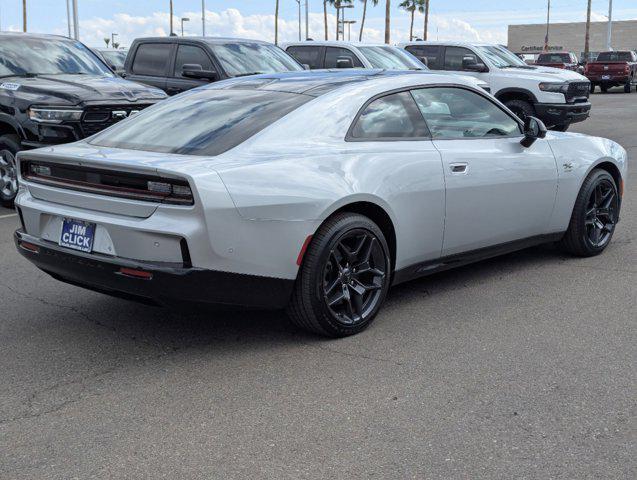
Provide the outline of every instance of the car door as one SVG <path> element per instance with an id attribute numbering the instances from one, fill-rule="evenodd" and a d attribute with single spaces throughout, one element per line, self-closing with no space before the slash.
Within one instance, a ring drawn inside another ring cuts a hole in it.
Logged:
<path id="1" fill-rule="evenodd" d="M 519 122 L 486 95 L 468 88 L 443 86 L 412 90 L 412 94 L 430 130 L 434 145 L 441 153 L 446 185 L 445 230 L 443 248 L 444 256 L 488 247 L 546 234 L 555 202 L 557 187 L 557 163 L 547 141 L 538 139 L 529 149 L 521 146 L 522 132 Z"/>
<path id="2" fill-rule="evenodd" d="M 173 50 L 173 43 L 167 42 L 145 42 L 139 44 L 135 50 L 129 74 L 127 74 L 127 80 L 135 81 L 165 90 L 166 88 L 166 79 Z"/>
<path id="3" fill-rule="evenodd" d="M 171 76 L 166 80 L 166 92 L 170 95 L 175 95 L 196 87 L 210 83 L 210 79 L 196 79 L 183 76 L 183 65 L 192 64 L 201 65 L 202 70 L 216 70 L 210 57 L 204 49 L 199 46 L 191 44 L 179 44 L 176 51 L 174 65 Z"/>
<path id="4" fill-rule="evenodd" d="M 300 64 L 309 66 L 311 70 L 323 68 L 324 47 L 318 46 L 298 46 L 296 45 L 287 47 L 286 52 L 298 61 Z"/>
<path id="5" fill-rule="evenodd" d="M 465 47 L 455 46 L 445 46 L 444 53 L 443 70 L 453 73 L 472 76 L 489 83 L 490 75 L 487 67 L 483 59 L 471 49 Z M 471 59 L 480 67 L 484 68 L 485 72 L 476 71 L 463 66 L 464 58 Z"/>

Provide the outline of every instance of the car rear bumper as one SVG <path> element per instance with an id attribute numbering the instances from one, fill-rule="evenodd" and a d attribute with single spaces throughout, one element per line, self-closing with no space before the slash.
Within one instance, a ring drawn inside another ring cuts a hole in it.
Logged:
<path id="1" fill-rule="evenodd" d="M 562 104 L 555 104 L 537 103 L 534 105 L 536 114 L 543 122 L 549 126 L 568 124 L 584 121 L 590 114 L 591 105 L 588 101 L 584 103 Z"/>
<path id="2" fill-rule="evenodd" d="M 591 75 L 586 77 L 593 83 L 600 84 L 623 84 L 628 83 L 632 78 L 628 75 L 599 74 L 601 75 Z M 603 76 L 608 76 L 611 78 L 603 78 Z"/>
<path id="3" fill-rule="evenodd" d="M 90 254 L 73 251 L 59 246 L 52 242 L 44 241 L 18 230 L 13 235 L 19 253 L 45 272 L 57 279 L 67 283 L 114 296 L 165 306 L 175 306 L 187 304 L 199 304 L 274 309 L 287 306 L 295 280 L 258 276 L 188 267 L 178 263 L 144 262 L 98 254 Z"/>

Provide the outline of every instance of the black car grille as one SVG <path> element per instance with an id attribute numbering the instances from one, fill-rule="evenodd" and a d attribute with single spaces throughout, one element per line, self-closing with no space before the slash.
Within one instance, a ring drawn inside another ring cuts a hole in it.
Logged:
<path id="1" fill-rule="evenodd" d="M 151 105 L 149 104 L 143 104 L 139 105 L 128 105 L 90 106 L 85 109 L 81 122 L 81 128 L 83 136 L 86 137 L 93 135 L 129 116 L 133 111 L 139 111 Z"/>
<path id="2" fill-rule="evenodd" d="M 582 102 L 586 101 L 589 97 L 590 91 L 590 82 L 570 82 L 568 90 L 566 94 L 566 101 L 570 103 L 571 102 Z"/>

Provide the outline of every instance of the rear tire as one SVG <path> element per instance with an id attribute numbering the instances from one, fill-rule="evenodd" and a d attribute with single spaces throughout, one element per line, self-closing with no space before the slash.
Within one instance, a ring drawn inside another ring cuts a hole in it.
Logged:
<path id="1" fill-rule="evenodd" d="M 342 337 L 359 333 L 371 324 L 383 303 L 389 287 L 391 275 L 391 264 L 388 246 L 383 233 L 377 225 L 365 216 L 353 213 L 344 212 L 335 215 L 324 223 L 313 237 L 304 256 L 287 312 L 292 323 L 307 331 L 330 337 Z"/>
<path id="2" fill-rule="evenodd" d="M 14 207 L 14 200 L 17 193 L 17 177 L 15 156 L 21 149 L 19 136 L 14 134 L 8 134 L 0 136 L 0 204 L 8 209 Z"/>
<path id="3" fill-rule="evenodd" d="M 602 92 L 603 93 L 607 93 L 608 91 L 608 86 L 604 85 L 601 85 L 600 88 Z"/>
<path id="4" fill-rule="evenodd" d="M 596 85 L 592 83 L 590 85 L 589 91 L 590 89 L 590 93 L 595 93 L 595 91 Z"/>
<path id="5" fill-rule="evenodd" d="M 631 93 L 632 87 L 632 78 L 628 83 L 624 85 L 624 93 Z"/>
<path id="6" fill-rule="evenodd" d="M 584 181 L 576 200 L 567 232 L 559 243 L 560 247 L 565 251 L 574 255 L 585 257 L 601 254 L 611 241 L 619 217 L 620 201 L 617 186 L 612 176 L 604 170 L 597 169 L 592 171 Z"/>
<path id="7" fill-rule="evenodd" d="M 505 102 L 505 106 L 515 114 L 523 121 L 527 118 L 526 117 L 535 115 L 535 110 L 532 104 L 524 100 L 516 99 Z"/>

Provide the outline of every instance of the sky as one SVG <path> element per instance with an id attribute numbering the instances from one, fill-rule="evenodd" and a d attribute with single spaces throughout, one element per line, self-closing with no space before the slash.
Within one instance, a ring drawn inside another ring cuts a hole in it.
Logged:
<path id="1" fill-rule="evenodd" d="M 546 0 L 430 0 L 430 39 L 481 41 L 506 44 L 508 24 L 542 23 L 546 21 Z M 117 39 L 124 47 L 137 37 L 169 34 L 168 0 L 78 0 L 80 39 L 89 46 L 103 46 L 105 37 L 117 32 Z M 274 41 L 274 0 L 206 0 L 206 27 L 208 35 L 252 38 Z M 67 34 L 66 0 L 27 0 L 28 30 L 33 32 Z M 180 34 L 179 17 L 191 18 L 184 26 L 185 35 L 201 35 L 201 0 L 174 0 L 175 31 Z M 587 0 L 551 0 L 551 22 L 585 21 Z M 280 0 L 280 14 L 279 29 L 280 41 L 298 40 L 298 5 L 296 0 Z M 385 0 L 380 0 L 377 7 L 371 6 L 373 0 L 368 0 L 368 13 L 362 41 L 382 42 L 384 38 L 384 20 Z M 0 30 L 22 30 L 22 0 L 0 0 Z M 392 17 L 391 42 L 408 41 L 410 15 L 397 7 L 401 0 L 392 0 Z M 323 0 L 309 0 L 309 37 L 323 39 Z M 613 0 L 613 20 L 637 19 L 637 2 L 633 0 Z M 358 21 L 351 28 L 351 38 L 357 41 L 362 11 L 362 0 L 354 0 L 355 8 L 347 11 L 345 18 Z M 592 0 L 592 20 L 607 21 L 608 0 Z M 415 34 L 422 35 L 424 17 L 417 13 L 414 24 Z M 328 8 L 330 37 L 334 39 L 335 11 Z M 305 20 L 303 12 L 303 29 Z"/>

